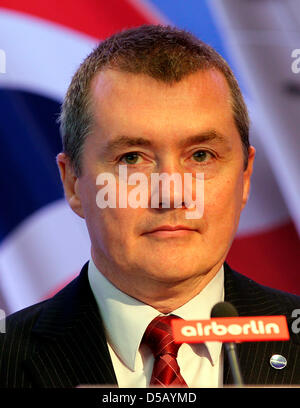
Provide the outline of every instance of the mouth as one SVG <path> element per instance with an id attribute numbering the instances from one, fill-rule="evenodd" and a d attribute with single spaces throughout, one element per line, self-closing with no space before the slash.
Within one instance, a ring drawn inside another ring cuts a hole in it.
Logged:
<path id="1" fill-rule="evenodd" d="M 164 238 L 169 237 L 179 237 L 189 235 L 194 232 L 197 232 L 197 230 L 183 225 L 178 225 L 174 226 L 168 225 L 164 225 L 157 227 L 150 231 L 143 234 L 144 235 L 155 237 L 160 237 Z"/>

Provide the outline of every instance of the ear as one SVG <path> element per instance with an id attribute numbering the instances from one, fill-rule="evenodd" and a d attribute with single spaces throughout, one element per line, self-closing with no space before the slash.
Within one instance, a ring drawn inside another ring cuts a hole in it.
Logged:
<path id="1" fill-rule="evenodd" d="M 244 208 L 248 200 L 249 195 L 250 191 L 250 185 L 251 177 L 253 170 L 253 165 L 256 151 L 254 147 L 250 146 L 248 154 L 248 163 L 247 167 L 244 172 L 243 177 L 243 192 L 242 205 L 242 209 Z"/>
<path id="2" fill-rule="evenodd" d="M 73 211 L 82 218 L 84 218 L 84 216 L 80 198 L 78 184 L 80 179 L 75 175 L 73 167 L 68 156 L 64 153 L 59 153 L 56 158 L 57 164 L 59 169 L 61 180 L 63 184 L 64 189 L 65 197 Z"/>

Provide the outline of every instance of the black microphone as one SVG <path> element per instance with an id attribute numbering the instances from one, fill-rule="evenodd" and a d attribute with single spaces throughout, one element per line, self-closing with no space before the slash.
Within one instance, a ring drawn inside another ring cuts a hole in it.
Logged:
<path id="1" fill-rule="evenodd" d="M 236 348 L 236 344 L 232 342 L 224 342 L 224 344 L 228 357 L 230 365 L 232 372 L 234 384 L 238 386 L 243 386 L 243 380 L 239 364 Z M 212 308 L 211 313 L 211 318 L 235 317 L 238 317 L 238 313 L 235 307 L 231 303 L 227 302 L 219 302 Z"/>

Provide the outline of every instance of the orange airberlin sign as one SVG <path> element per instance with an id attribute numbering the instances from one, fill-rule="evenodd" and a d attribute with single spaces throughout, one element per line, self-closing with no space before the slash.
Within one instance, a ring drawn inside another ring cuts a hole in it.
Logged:
<path id="1" fill-rule="evenodd" d="M 178 343 L 197 343 L 209 341 L 232 342 L 259 341 L 274 341 L 289 340 L 289 333 L 286 318 L 285 316 L 252 316 L 248 317 L 234 317 L 214 318 L 206 320 L 200 320 L 186 321 L 182 319 L 175 319 L 171 321 L 175 342 Z"/>

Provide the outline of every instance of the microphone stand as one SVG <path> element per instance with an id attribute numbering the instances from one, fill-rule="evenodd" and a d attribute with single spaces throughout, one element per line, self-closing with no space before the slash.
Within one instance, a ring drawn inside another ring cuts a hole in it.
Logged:
<path id="1" fill-rule="evenodd" d="M 224 344 L 227 354 L 233 377 L 234 384 L 238 387 L 243 387 L 244 384 L 241 372 L 237 355 L 236 346 L 236 344 L 232 342 L 226 342 Z"/>

